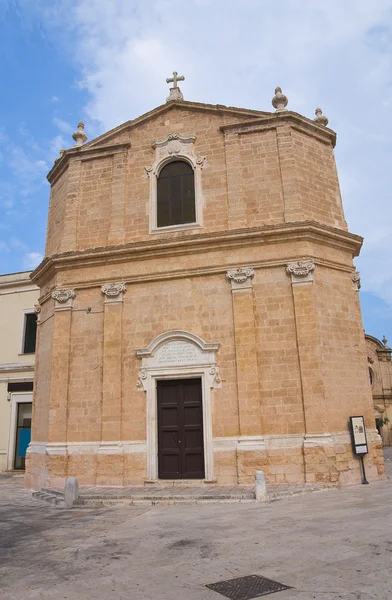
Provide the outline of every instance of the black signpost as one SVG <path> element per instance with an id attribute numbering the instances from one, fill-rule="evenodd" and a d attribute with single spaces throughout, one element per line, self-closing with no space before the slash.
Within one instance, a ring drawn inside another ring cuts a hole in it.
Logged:
<path id="1" fill-rule="evenodd" d="M 358 455 L 361 461 L 362 473 L 362 484 L 369 484 L 366 478 L 364 462 L 363 458 L 368 452 L 368 448 L 364 420 L 364 416 L 350 416 L 350 425 L 351 437 L 354 455 Z"/>

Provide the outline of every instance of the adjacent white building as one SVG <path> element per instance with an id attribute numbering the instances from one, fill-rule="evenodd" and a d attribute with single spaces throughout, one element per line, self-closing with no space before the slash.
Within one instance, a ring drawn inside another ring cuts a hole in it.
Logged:
<path id="1" fill-rule="evenodd" d="M 0 275 L 0 471 L 24 470 L 26 449 L 30 439 L 35 353 L 36 331 L 36 315 L 34 307 L 37 303 L 39 292 L 38 288 L 30 281 L 30 271 L 26 272 Z"/>

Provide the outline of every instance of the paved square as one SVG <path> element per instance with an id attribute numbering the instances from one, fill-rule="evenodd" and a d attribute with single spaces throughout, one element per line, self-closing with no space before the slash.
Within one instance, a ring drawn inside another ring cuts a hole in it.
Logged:
<path id="1" fill-rule="evenodd" d="M 22 479 L 0 477 L 0 600 L 216 600 L 220 596 L 204 585 L 247 575 L 258 574 L 293 587 L 269 596 L 275 600 L 296 599 L 389 600 L 392 596 L 391 564 L 392 554 L 391 480 L 370 485 L 311 493 L 264 505 L 244 504 L 132 507 L 62 510 L 32 499 L 22 488 Z M 387 449 L 387 469 L 392 477 L 392 451 Z"/>

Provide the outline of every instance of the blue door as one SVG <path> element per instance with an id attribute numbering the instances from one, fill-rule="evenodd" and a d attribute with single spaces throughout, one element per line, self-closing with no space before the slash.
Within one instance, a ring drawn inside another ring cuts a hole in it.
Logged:
<path id="1" fill-rule="evenodd" d="M 25 460 L 27 448 L 30 442 L 31 436 L 31 428 L 32 406 L 31 402 L 18 403 L 17 424 L 15 450 L 14 469 L 19 470 L 25 470 Z"/>

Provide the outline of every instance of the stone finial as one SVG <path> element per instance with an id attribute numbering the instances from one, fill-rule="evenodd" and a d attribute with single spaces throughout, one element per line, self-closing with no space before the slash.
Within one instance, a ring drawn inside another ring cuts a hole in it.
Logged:
<path id="1" fill-rule="evenodd" d="M 62 158 L 66 151 L 64 150 L 66 149 L 60 149 L 59 154 L 59 156 L 53 161 L 56 163 Z"/>
<path id="2" fill-rule="evenodd" d="M 382 339 L 382 342 L 385 347 L 387 347 L 387 343 L 388 341 L 385 335 L 384 335 Z"/>
<path id="3" fill-rule="evenodd" d="M 316 118 L 315 116 L 314 121 L 319 125 L 326 127 L 328 125 L 328 121 L 329 122 L 327 117 L 323 115 L 321 108 L 317 107 L 315 111 Z"/>
<path id="4" fill-rule="evenodd" d="M 288 103 L 288 98 L 283 94 L 281 88 L 276 86 L 275 91 L 275 95 L 272 100 L 272 104 L 276 111 L 280 111 L 285 110 Z"/>
<path id="5" fill-rule="evenodd" d="M 77 131 L 74 132 L 72 136 L 75 142 L 75 147 L 77 147 L 81 146 L 85 143 L 88 138 L 84 131 L 84 123 L 80 120 L 77 127 Z"/>
<path id="6" fill-rule="evenodd" d="M 180 101 L 184 99 L 181 91 L 177 84 L 178 81 L 184 81 L 186 77 L 182 76 L 178 76 L 178 74 L 175 70 L 173 73 L 173 77 L 165 79 L 167 83 L 173 83 L 173 87 L 170 88 L 170 93 L 167 99 L 166 98 L 166 102 L 176 101 Z"/>

